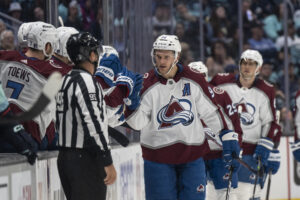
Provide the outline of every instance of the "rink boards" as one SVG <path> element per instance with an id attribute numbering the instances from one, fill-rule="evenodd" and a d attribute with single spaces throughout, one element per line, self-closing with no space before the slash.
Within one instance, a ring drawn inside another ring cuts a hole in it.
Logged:
<path id="1" fill-rule="evenodd" d="M 11 155 L 1 155 L 0 164 L 0 199 L 3 200 L 63 200 L 64 196 L 61 186 L 56 165 L 57 152 L 46 152 L 39 154 L 40 159 L 33 167 L 26 163 L 24 157 L 15 154 Z M 112 150 L 113 161 L 118 174 L 117 182 L 108 187 L 107 200 L 144 200 L 143 165 L 141 154 L 141 149 L 139 144 L 133 144 L 126 148 L 117 147 Z M 270 199 L 277 200 L 294 199 L 292 200 L 300 199 L 300 165 L 294 161 L 290 148 L 289 142 L 293 142 L 293 138 L 283 137 L 279 148 L 281 152 L 281 164 L 279 172 L 271 178 L 272 179 Z M 265 192 L 262 197 L 265 198 Z"/>

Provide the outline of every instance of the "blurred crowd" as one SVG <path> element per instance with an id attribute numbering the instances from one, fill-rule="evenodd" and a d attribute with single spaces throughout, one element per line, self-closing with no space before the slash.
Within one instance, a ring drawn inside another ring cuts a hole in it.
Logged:
<path id="1" fill-rule="evenodd" d="M 103 39 L 102 30 L 101 23 L 102 25 L 102 0 L 59 0 L 58 10 L 58 14 L 62 19 L 62 23 L 66 26 L 73 27 L 80 31 L 87 31 L 93 34 L 97 39 L 101 40 Z M 2 0 L 0 3 L 0 12 L 8 15 L 21 22 L 45 21 L 46 17 L 46 1 L 42 0 Z M 13 32 L 5 32 L 5 34 L 1 35 L 1 49 L 15 49 L 16 39 L 14 40 L 14 44 L 11 42 L 12 33 L 16 34 L 18 30 L 19 24 L 11 20 L 4 21 L 0 17 L 0 34 L 6 30 L 10 30 Z M 2 47 L 2 40 L 10 41 L 10 44 L 3 44 L 7 46 Z"/>
<path id="2" fill-rule="evenodd" d="M 284 72 L 284 4 L 282 0 L 243 0 L 242 5 L 243 27 L 243 50 L 250 48 L 258 50 L 263 55 L 264 61 L 260 75 L 260 77 L 275 85 L 277 98 L 277 108 L 282 110 L 282 119 L 288 118 L 292 118 L 290 108 L 285 108 L 284 104 L 285 98 L 290 98 L 291 107 L 295 104 L 292 100 L 299 89 L 300 43 L 300 1 L 296 0 L 290 0 L 287 6 L 288 10 L 288 35 L 289 69 L 288 74 L 290 81 L 290 97 L 285 97 Z M 204 31 L 204 47 L 205 63 L 208 67 L 209 79 L 218 73 L 230 72 L 231 73 L 238 73 L 239 52 L 238 1 L 220 0 L 202 0 Z M 200 31 L 199 22 L 200 16 L 199 9 L 200 7 L 199 0 L 152 0 L 152 11 L 153 39 L 162 34 L 174 34 L 178 36 L 182 46 L 182 50 L 181 63 L 185 65 L 191 62 L 200 60 Z M 98 40 L 103 40 L 102 21 L 103 21 L 102 0 L 59 0 L 58 13 L 61 16 L 63 25 L 74 27 L 80 31 L 90 31 Z M 0 0 L 0 11 L 22 22 L 41 21 L 45 21 L 46 9 L 45 1 L 41 0 Z M 0 49 L 6 49 L 8 50 L 17 49 L 16 32 L 20 24 L 11 21 L 7 22 L 0 18 Z"/>
<path id="3" fill-rule="evenodd" d="M 263 55 L 264 63 L 259 77 L 273 84 L 276 89 L 276 100 L 277 108 L 281 110 L 281 119 L 292 119 L 292 109 L 294 105 L 294 97 L 299 89 L 300 43 L 300 1 L 292 0 L 287 4 L 288 16 L 287 26 L 288 28 L 288 36 L 287 40 L 289 57 L 288 58 L 289 67 L 288 74 L 290 86 L 289 89 L 290 97 L 285 97 L 284 73 L 284 4 L 282 0 L 242 0 L 242 6 L 243 28 L 243 50 L 248 49 L 254 49 L 259 51 Z M 239 55 L 238 1 L 220 0 L 202 0 L 204 38 L 204 48 L 205 62 L 208 68 L 209 80 L 218 73 L 238 73 Z M 192 61 L 200 60 L 200 31 L 199 22 L 200 16 L 199 9 L 200 5 L 198 0 L 174 0 L 172 6 L 168 0 L 163 1 L 155 0 L 153 6 L 153 14 L 154 38 L 163 33 L 173 33 L 178 36 L 183 48 L 181 62 L 186 65 Z M 285 98 L 290 98 L 291 109 L 284 106 Z"/>

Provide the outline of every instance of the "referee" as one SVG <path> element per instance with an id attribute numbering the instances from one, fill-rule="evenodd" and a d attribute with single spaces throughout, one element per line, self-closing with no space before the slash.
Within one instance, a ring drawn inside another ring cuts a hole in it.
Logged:
<path id="1" fill-rule="evenodd" d="M 57 162 L 60 179 L 66 196 L 68 200 L 105 200 L 106 196 L 106 185 L 112 184 L 116 179 L 116 172 L 112 163 L 112 159 L 108 144 L 108 128 L 105 110 L 105 103 L 103 99 L 103 93 L 101 88 L 92 76 L 97 66 L 101 47 L 100 43 L 89 33 L 85 32 L 83 33 L 71 35 L 67 43 L 67 50 L 68 54 L 75 66 L 64 78 L 62 86 L 56 98 L 57 105 L 56 116 L 57 119 L 56 126 L 59 133 L 59 153 Z"/>

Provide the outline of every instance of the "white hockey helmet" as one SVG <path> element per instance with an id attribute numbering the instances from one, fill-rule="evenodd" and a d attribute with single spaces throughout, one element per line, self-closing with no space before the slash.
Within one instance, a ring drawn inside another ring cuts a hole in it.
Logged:
<path id="1" fill-rule="evenodd" d="M 195 70 L 205 75 L 205 79 L 208 80 L 208 70 L 205 64 L 201 61 L 196 61 L 198 62 L 192 62 L 187 65 L 193 70 Z"/>
<path id="2" fill-rule="evenodd" d="M 29 22 L 27 23 L 22 23 L 18 30 L 17 36 L 19 45 L 22 47 L 26 47 L 27 45 L 27 40 L 28 34 L 30 30 L 33 23 L 34 22 Z"/>
<path id="3" fill-rule="evenodd" d="M 259 72 L 259 68 L 263 65 L 263 60 L 262 55 L 258 52 L 260 51 L 249 49 L 247 50 L 245 50 L 242 54 L 240 58 L 239 67 L 240 65 L 242 60 L 247 60 L 249 59 L 255 61 L 257 63 L 256 74 L 256 76 Z"/>
<path id="4" fill-rule="evenodd" d="M 41 22 L 34 22 L 31 27 L 30 31 L 28 34 L 27 39 L 27 43 L 28 47 L 39 50 L 42 50 L 45 56 L 49 58 L 51 57 L 54 51 L 55 48 L 56 50 L 57 39 L 57 35 L 56 28 L 52 25 L 47 23 Z M 49 55 L 46 52 L 46 44 L 49 43 L 51 44 L 52 50 Z"/>
<path id="5" fill-rule="evenodd" d="M 71 27 L 60 27 L 56 29 L 57 33 L 58 40 L 57 43 L 55 51 L 55 53 L 67 58 L 68 58 L 70 62 L 71 60 L 67 52 L 66 45 L 66 44 L 68 40 L 71 35 L 79 33 L 75 28 Z"/>
<path id="6" fill-rule="evenodd" d="M 155 66 L 154 51 L 157 50 L 169 50 L 174 51 L 175 56 L 175 60 L 176 59 L 178 55 L 181 51 L 181 46 L 178 37 L 175 35 L 162 35 L 158 37 L 153 44 L 153 47 L 151 52 L 152 60 L 152 61 Z"/>

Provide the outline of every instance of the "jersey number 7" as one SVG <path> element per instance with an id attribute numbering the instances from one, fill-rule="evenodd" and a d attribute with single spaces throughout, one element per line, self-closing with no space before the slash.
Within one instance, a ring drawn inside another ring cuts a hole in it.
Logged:
<path id="1" fill-rule="evenodd" d="M 19 96 L 21 92 L 24 87 L 24 84 L 23 84 L 9 80 L 8 79 L 6 86 L 6 88 L 10 88 L 14 90 L 13 91 L 10 97 L 10 98 L 14 99 L 18 99 Z"/>

